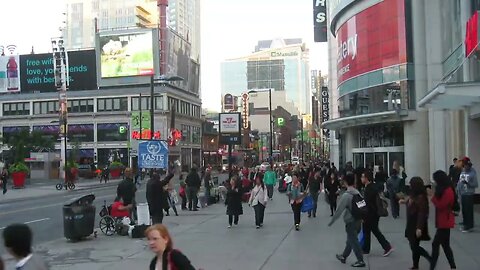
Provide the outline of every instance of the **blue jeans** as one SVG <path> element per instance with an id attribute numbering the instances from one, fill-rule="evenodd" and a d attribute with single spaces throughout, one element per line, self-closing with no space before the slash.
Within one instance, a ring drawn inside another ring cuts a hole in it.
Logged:
<path id="1" fill-rule="evenodd" d="M 463 219 L 463 223 L 464 229 L 468 230 L 473 228 L 474 226 L 474 196 L 471 194 L 465 194 L 461 196 L 461 206 Z"/>
<path id="2" fill-rule="evenodd" d="M 358 234 L 360 230 L 360 223 L 357 221 L 353 222 L 350 222 L 345 225 L 347 236 L 346 246 L 342 254 L 343 257 L 346 258 L 350 255 L 352 249 L 357 259 L 357 261 L 363 261 L 363 252 L 360 244 L 358 240 Z"/>

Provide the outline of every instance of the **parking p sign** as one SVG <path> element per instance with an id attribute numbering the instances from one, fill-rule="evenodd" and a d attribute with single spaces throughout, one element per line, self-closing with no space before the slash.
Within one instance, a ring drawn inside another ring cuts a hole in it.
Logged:
<path id="1" fill-rule="evenodd" d="M 153 140 L 151 141 L 146 141 L 139 143 L 138 160 L 138 168 L 168 169 L 168 155 L 169 154 L 168 145 L 165 141 L 159 141 Z"/>

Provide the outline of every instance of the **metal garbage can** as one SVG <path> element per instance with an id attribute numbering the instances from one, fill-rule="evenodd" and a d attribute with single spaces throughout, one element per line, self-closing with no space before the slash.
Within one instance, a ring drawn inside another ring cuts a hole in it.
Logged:
<path id="1" fill-rule="evenodd" d="M 64 234 L 65 238 L 72 240 L 79 240 L 90 235 L 94 233 L 95 215 L 95 207 L 92 202 L 96 199 L 94 194 L 90 194 L 79 197 L 75 198 L 71 200 L 64 204 L 63 209 L 64 230 Z"/>

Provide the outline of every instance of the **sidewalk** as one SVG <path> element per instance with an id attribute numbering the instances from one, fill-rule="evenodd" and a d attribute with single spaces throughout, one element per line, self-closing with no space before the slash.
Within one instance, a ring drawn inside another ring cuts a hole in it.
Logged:
<path id="1" fill-rule="evenodd" d="M 302 215 L 302 223 L 300 232 L 293 230 L 293 215 L 285 195 L 276 193 L 273 201 L 269 201 L 266 212 L 264 228 L 257 230 L 254 226 L 253 210 L 244 204 L 244 215 L 240 217 L 240 225 L 227 230 L 227 218 L 223 203 L 210 206 L 197 212 L 180 211 L 180 216 L 167 216 L 164 220 L 171 233 L 175 248 L 182 250 L 190 259 L 196 267 L 208 270 L 247 270 L 294 269 L 352 269 L 349 265 L 355 261 L 352 253 L 345 265 L 336 260 L 335 255 L 343 250 L 346 237 L 342 218 L 331 227 L 326 226 L 330 219 L 328 207 L 323 200 L 319 200 L 319 213 L 315 219 Z M 36 246 L 36 251 L 46 259 L 52 269 L 90 270 L 147 269 L 150 261 L 153 256 L 146 245 L 146 241 L 119 236 L 106 237 L 99 232 L 98 238 L 93 238 L 77 243 L 69 243 L 64 238 Z M 411 255 L 407 240 L 404 237 L 405 217 L 403 208 L 399 220 L 389 217 L 381 219 L 380 226 L 385 235 L 395 248 L 395 252 L 386 258 L 382 257 L 382 249 L 373 237 L 371 255 L 365 256 L 368 269 L 406 269 L 411 266 Z M 463 235 L 457 228 L 452 231 L 451 242 L 457 264 L 457 269 L 480 269 L 480 260 L 477 249 L 480 236 L 478 231 Z M 441 270 L 449 269 L 445 257 L 442 251 L 437 268 Z M 434 214 L 430 213 L 430 233 L 433 238 L 435 231 L 433 221 Z M 427 263 L 421 258 L 420 269 L 427 269 Z M 431 242 L 421 243 L 430 252 Z M 8 259 L 8 265 L 12 266 L 13 260 L 3 257 Z M 475 217 L 480 221 L 480 215 Z"/>
<path id="2" fill-rule="evenodd" d="M 99 179 L 80 179 L 75 182 L 76 187 L 73 191 L 62 189 L 64 190 L 57 190 L 55 186 L 57 184 L 63 182 L 57 179 L 32 179 L 26 183 L 25 188 L 15 189 L 11 187 L 11 180 L 9 181 L 9 185 L 8 190 L 6 194 L 0 194 L 0 204 L 10 202 L 21 201 L 29 199 L 42 197 L 49 196 L 64 195 L 68 192 L 76 192 L 85 190 L 90 189 L 99 188 L 118 185 L 117 184 L 123 179 L 114 179 L 110 180 L 106 183 L 99 183 Z"/>

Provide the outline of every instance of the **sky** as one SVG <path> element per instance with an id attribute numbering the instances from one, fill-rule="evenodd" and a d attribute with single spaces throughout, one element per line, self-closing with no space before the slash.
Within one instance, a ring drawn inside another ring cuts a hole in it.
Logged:
<path id="1" fill-rule="evenodd" d="M 220 111 L 220 63 L 226 59 L 244 56 L 252 52 L 258 40 L 281 38 L 302 38 L 310 50 L 310 69 L 321 69 L 323 75 L 328 72 L 327 43 L 313 43 L 313 4 L 311 0 L 241 0 L 201 0 L 201 86 L 203 107 Z M 60 36 L 59 28 L 64 21 L 62 13 L 65 12 L 64 0 L 15 0 L 8 3 L 8 12 L 3 11 L 0 17 L 0 44 L 4 46 L 15 44 L 20 54 L 30 53 L 32 45 L 36 53 L 51 52 L 51 38 Z"/>

